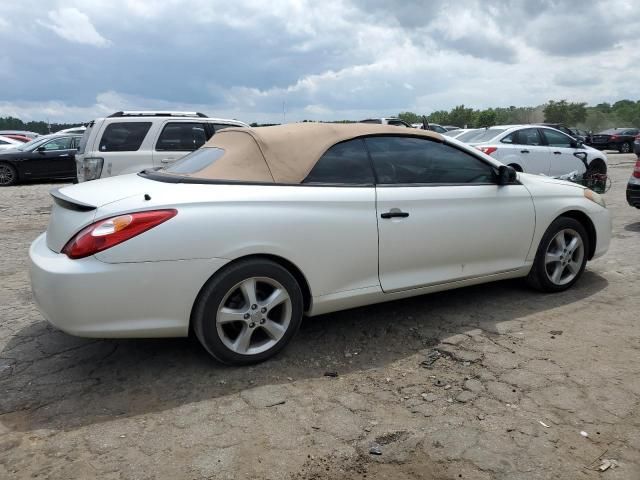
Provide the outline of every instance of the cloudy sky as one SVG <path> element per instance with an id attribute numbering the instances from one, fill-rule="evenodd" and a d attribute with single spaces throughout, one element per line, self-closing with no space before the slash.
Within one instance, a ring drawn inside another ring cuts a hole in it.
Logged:
<path id="1" fill-rule="evenodd" d="M 394 114 L 406 110 L 427 113 L 461 104 L 474 107 L 536 105 L 555 98 L 596 103 L 624 98 L 640 99 L 640 38 L 634 24 L 640 0 L 399 0 L 222 0 L 0 0 L 0 116 L 14 115 L 25 120 L 84 121 L 123 109 L 181 109 L 202 111 L 210 115 L 262 122 L 282 122 L 284 102 L 287 121 L 306 119 L 353 119 Z"/>

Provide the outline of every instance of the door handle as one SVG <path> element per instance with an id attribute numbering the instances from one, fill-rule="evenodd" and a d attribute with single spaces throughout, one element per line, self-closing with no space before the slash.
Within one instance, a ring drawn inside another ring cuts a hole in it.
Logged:
<path id="1" fill-rule="evenodd" d="M 162 160 L 161 158 L 161 163 L 170 163 L 176 159 L 174 158 L 163 158 Z"/>
<path id="2" fill-rule="evenodd" d="M 409 216 L 409 212 L 403 212 L 398 210 L 392 211 L 394 210 L 387 212 L 381 214 L 381 218 L 385 219 L 396 218 L 405 218 Z"/>
<path id="3" fill-rule="evenodd" d="M 560 155 L 563 153 L 559 151 L 554 151 L 553 154 L 556 155 Z"/>
<path id="4" fill-rule="evenodd" d="M 530 151 L 525 149 L 526 150 L 521 150 L 520 153 L 528 153 L 526 154 L 530 153 Z"/>

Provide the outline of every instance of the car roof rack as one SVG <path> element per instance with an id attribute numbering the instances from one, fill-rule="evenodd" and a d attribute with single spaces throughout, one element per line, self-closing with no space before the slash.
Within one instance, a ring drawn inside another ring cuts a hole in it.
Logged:
<path id="1" fill-rule="evenodd" d="M 108 116 L 108 118 L 117 117 L 140 117 L 144 116 L 147 117 L 151 116 L 162 117 L 192 117 L 209 118 L 205 114 L 198 112 L 169 111 L 118 111 Z"/>

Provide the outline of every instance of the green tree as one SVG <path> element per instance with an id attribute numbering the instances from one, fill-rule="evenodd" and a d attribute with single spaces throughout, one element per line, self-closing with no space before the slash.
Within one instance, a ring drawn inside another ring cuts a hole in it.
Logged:
<path id="1" fill-rule="evenodd" d="M 448 124 L 450 123 L 449 118 L 449 112 L 442 110 L 438 111 L 436 111 L 431 113 L 428 117 L 428 121 L 431 123 L 435 123 L 443 125 L 444 124 Z"/>
<path id="2" fill-rule="evenodd" d="M 410 124 L 417 123 L 422 123 L 422 117 L 416 113 L 407 111 L 408 112 L 401 112 L 398 114 L 398 118 L 399 118 L 406 122 Z"/>
<path id="3" fill-rule="evenodd" d="M 478 111 L 475 118 L 474 125 L 477 127 L 489 127 L 497 124 L 496 119 L 497 121 L 497 113 L 494 109 L 490 108 L 489 109 Z"/>
<path id="4" fill-rule="evenodd" d="M 556 101 L 550 100 L 545 106 L 543 110 L 544 114 L 544 118 L 546 122 L 557 123 L 562 123 L 569 126 L 582 122 L 586 119 L 586 103 L 571 103 L 564 100 Z"/>

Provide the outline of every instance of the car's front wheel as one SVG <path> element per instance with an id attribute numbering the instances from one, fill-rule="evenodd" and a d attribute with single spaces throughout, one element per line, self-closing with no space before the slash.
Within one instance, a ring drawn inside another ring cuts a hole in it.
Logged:
<path id="1" fill-rule="evenodd" d="M 303 313 L 303 299 L 301 290 L 294 276 L 282 266 L 268 259 L 248 259 L 231 265 L 210 280 L 199 296 L 194 310 L 193 321 L 194 332 L 204 347 L 217 359 L 225 364 L 244 365 L 264 361 L 283 349 L 299 328 Z"/>
<path id="2" fill-rule="evenodd" d="M 530 285 L 540 290 L 548 292 L 558 292 L 570 288 L 582 275 L 586 265 L 588 248 L 588 235 L 582 224 L 573 218 L 561 217 L 550 224 L 541 241 L 531 270 L 527 278 Z"/>

